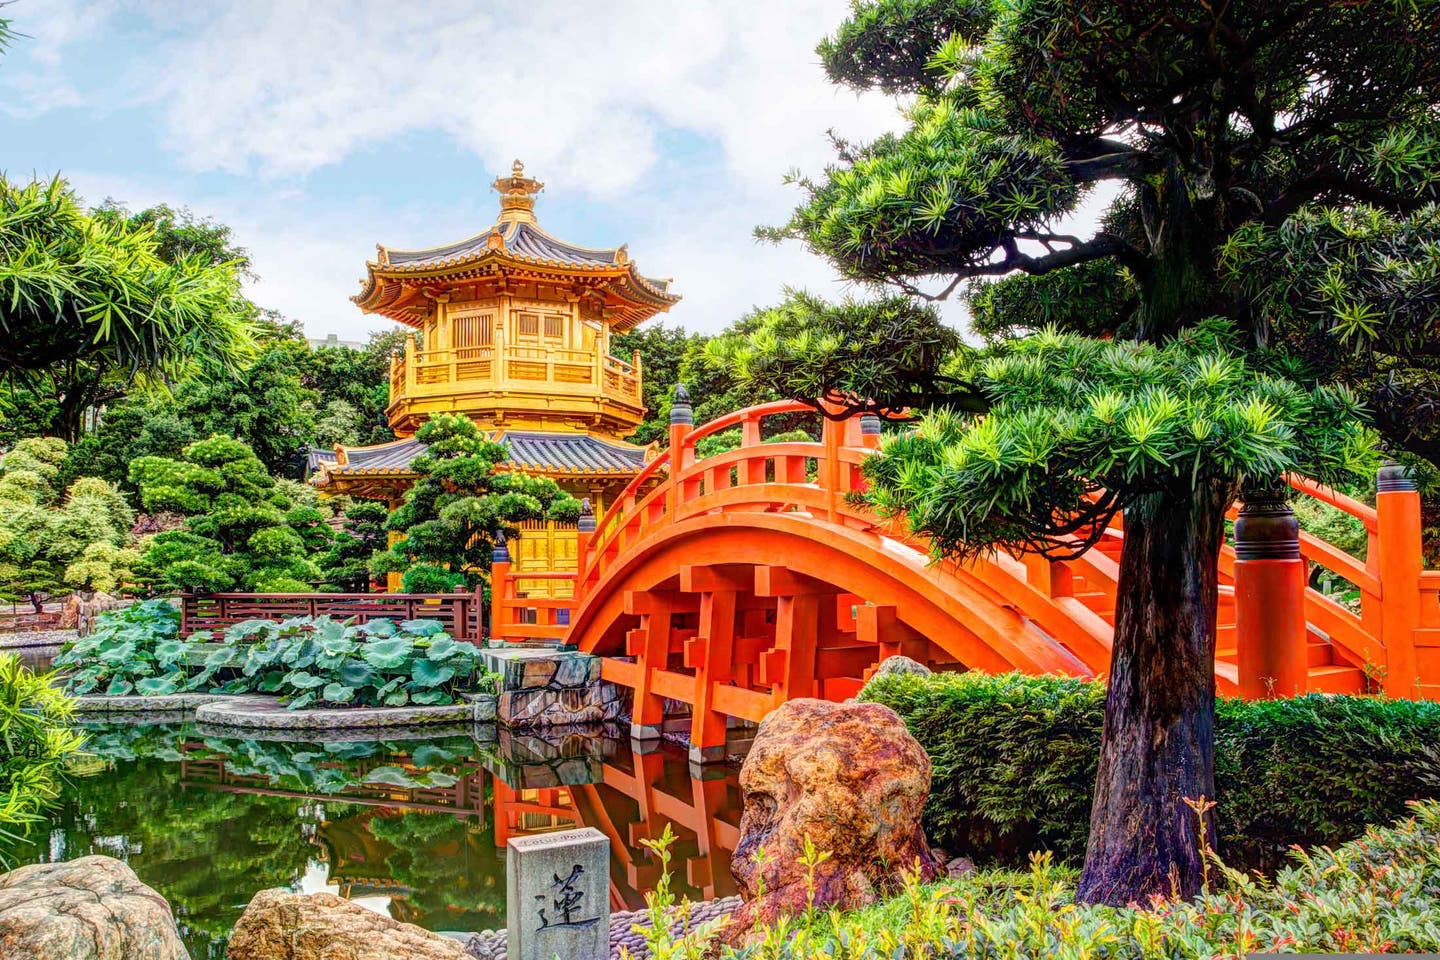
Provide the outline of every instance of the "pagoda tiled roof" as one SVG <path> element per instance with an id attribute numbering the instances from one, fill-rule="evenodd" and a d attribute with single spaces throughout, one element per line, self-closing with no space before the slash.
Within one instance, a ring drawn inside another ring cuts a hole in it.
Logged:
<path id="1" fill-rule="evenodd" d="M 490 438 L 507 448 L 509 455 L 507 462 L 521 469 L 568 474 L 620 475 L 638 473 L 646 464 L 647 448 L 604 439 L 587 434 L 558 433 L 535 431 L 498 431 Z M 404 476 L 413 474 L 412 461 L 426 451 L 426 445 L 413 437 L 375 446 L 343 448 L 344 463 L 340 463 L 340 455 L 332 451 L 311 451 L 310 468 L 338 477 Z"/>
<path id="2" fill-rule="evenodd" d="M 458 242 L 436 247 L 414 250 L 382 249 L 381 268 L 396 273 L 430 271 L 464 265 L 486 255 L 493 250 L 491 236 L 498 232 L 504 243 L 503 253 L 508 259 L 531 262 L 540 266 L 574 269 L 625 267 L 628 262 L 623 248 L 586 248 L 558 239 L 532 223 L 509 221 L 496 224 L 479 234 Z M 669 280 L 636 275 L 637 279 L 661 296 L 668 296 Z"/>

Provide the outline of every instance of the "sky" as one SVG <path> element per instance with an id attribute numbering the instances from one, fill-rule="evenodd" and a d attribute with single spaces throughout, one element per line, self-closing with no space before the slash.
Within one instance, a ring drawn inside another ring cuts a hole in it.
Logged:
<path id="1" fill-rule="evenodd" d="M 493 223 L 499 202 L 488 184 L 517 158 L 546 185 L 536 210 L 542 227 L 583 247 L 627 245 L 646 275 L 671 278 L 683 298 L 665 321 L 714 333 L 753 307 L 776 303 L 786 284 L 834 297 L 856 293 L 800 244 L 757 244 L 753 227 L 783 222 L 800 197 L 785 172 L 819 173 L 833 156 L 827 129 L 861 142 L 903 124 L 897 100 L 833 87 L 824 77 L 813 47 L 846 16 L 847 0 L 609 0 L 605 3 L 466 0 L 16 0 L 2 10 L 22 37 L 0 61 L 0 169 L 13 180 L 64 174 L 89 204 L 112 197 L 135 209 L 163 201 L 228 224 L 254 261 L 253 301 L 303 322 L 309 336 L 355 339 L 390 325 L 349 302 L 378 243 L 400 248 L 434 246 L 474 235 Z"/>

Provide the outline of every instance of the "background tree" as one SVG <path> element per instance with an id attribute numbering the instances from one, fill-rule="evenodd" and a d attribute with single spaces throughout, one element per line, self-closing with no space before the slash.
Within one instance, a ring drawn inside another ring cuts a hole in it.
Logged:
<path id="1" fill-rule="evenodd" d="M 0 387 L 30 391 L 53 399 L 57 407 L 51 431 L 72 442 L 80 435 L 85 414 L 107 398 L 111 380 L 172 380 L 197 363 L 222 368 L 249 352 L 248 302 L 239 295 L 239 270 L 235 264 L 216 264 L 195 256 L 167 262 L 151 227 L 136 228 L 84 212 L 66 183 L 58 178 L 17 186 L 0 177 Z"/>
<path id="2" fill-rule="evenodd" d="M 325 513 L 305 501 L 314 495 L 299 483 L 276 482 L 248 446 L 229 437 L 213 436 L 186 446 L 180 459 L 142 457 L 130 469 L 146 510 L 170 510 L 185 516 L 184 529 L 158 533 L 148 540 L 136 570 L 160 588 L 217 591 L 240 589 L 263 592 L 308 592 L 321 575 L 312 557 L 324 551 L 330 538 Z"/>
<path id="3" fill-rule="evenodd" d="M 367 592 L 370 587 L 370 564 L 375 555 L 386 550 L 388 537 L 386 526 L 390 513 L 387 505 L 379 501 L 351 499 L 339 506 L 343 519 L 341 528 L 335 535 L 330 548 L 318 561 L 326 582 L 344 592 Z"/>
<path id="4" fill-rule="evenodd" d="M 387 442 L 396 439 L 385 414 L 389 401 L 389 364 L 391 355 L 403 348 L 407 331 L 398 329 L 373 333 L 362 350 L 340 347 L 323 347 L 312 352 L 302 374 L 302 383 L 316 392 L 316 444 L 331 448 L 337 443 L 352 445 L 369 445 Z"/>
<path id="5" fill-rule="evenodd" d="M 460 584 L 476 584 L 489 569 L 495 542 L 502 533 L 513 537 L 520 522 L 545 519 L 576 520 L 580 504 L 550 479 L 501 470 L 508 454 L 502 445 L 489 441 L 467 417 L 443 414 L 427 421 L 415 434 L 428 450 L 411 465 L 418 475 L 401 506 L 390 515 L 387 528 L 404 534 L 389 550 L 376 556 L 372 569 L 378 574 L 403 571 L 406 592 L 442 592 Z"/>
<path id="6" fill-rule="evenodd" d="M 29 600 L 38 614 L 47 600 L 75 589 L 113 590 L 127 578 L 135 555 L 128 547 L 134 516 L 122 493 L 104 481 L 94 478 L 78 478 L 66 488 L 57 483 L 65 453 L 64 442 L 54 438 L 22 440 L 0 459 L 0 597 Z M 108 564 L 102 571 L 97 565 L 104 561 Z"/>
<path id="7" fill-rule="evenodd" d="M 636 444 L 647 444 L 657 440 L 663 444 L 668 432 L 668 411 L 674 384 L 678 382 L 686 359 L 693 351 L 700 349 L 708 338 L 696 333 L 688 333 L 681 327 L 655 322 L 616 336 L 611 341 L 612 353 L 626 360 L 636 351 L 640 353 L 642 366 L 642 400 L 647 410 L 645 419 L 629 439 Z"/>
<path id="8" fill-rule="evenodd" d="M 1212 794 L 1216 564 L 1226 510 L 1242 481 L 1273 486 L 1284 469 L 1301 466 L 1331 477 L 1359 461 L 1359 441 L 1330 452 L 1303 422 L 1309 414 L 1347 438 L 1356 405 L 1344 392 L 1310 389 L 1326 379 L 1324 363 L 1286 351 L 1265 322 L 1264 300 L 1231 279 L 1230 259 L 1255 229 L 1285 231 L 1328 205 L 1367 204 L 1394 218 L 1417 212 L 1440 196 L 1435 159 L 1440 129 L 1440 5 L 1433 0 L 1355 2 L 1280 0 L 1224 5 L 1146 0 L 1022 0 L 1000 4 L 856 0 L 853 17 L 820 51 L 836 81 L 917 94 L 907 129 L 863 146 L 840 143 L 840 160 L 819 180 L 799 180 L 806 197 L 789 224 L 769 236 L 800 238 L 854 281 L 894 285 L 916 298 L 939 298 L 985 277 L 1025 291 L 991 290 L 992 301 L 1072 305 L 1051 319 L 1071 328 L 1042 351 L 934 363 L 935 321 L 922 311 L 866 306 L 851 324 L 799 302 L 779 311 L 776 324 L 803 324 L 782 338 L 761 330 L 735 359 L 761 382 L 887 414 L 957 403 L 993 411 L 984 420 L 942 415 L 872 468 L 894 505 L 915 508 L 915 527 L 951 550 L 1020 543 L 1060 556 L 1079 549 L 1111 512 L 1123 511 L 1125 526 L 1105 729 L 1081 899 L 1118 902 L 1198 889 L 1196 818 L 1181 798 Z M 1058 225 L 1106 180 L 1120 188 L 1098 231 L 1077 237 Z M 1132 352 L 1117 342 L 1096 371 L 1077 366 L 1086 333 L 1148 345 Z M 1075 382 L 1074 398 L 1051 395 L 1045 382 Z M 1190 450 L 1190 467 L 1159 468 L 1162 459 Z M 874 351 L 882 326 L 891 348 Z"/>

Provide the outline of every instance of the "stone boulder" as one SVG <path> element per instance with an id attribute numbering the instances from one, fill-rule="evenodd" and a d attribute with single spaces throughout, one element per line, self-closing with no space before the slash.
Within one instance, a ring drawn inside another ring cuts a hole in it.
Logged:
<path id="1" fill-rule="evenodd" d="M 931 669 L 923 664 L 909 657 L 901 655 L 895 655 L 885 659 L 876 669 L 874 676 L 915 674 L 913 675 L 932 675 Z"/>
<path id="2" fill-rule="evenodd" d="M 121 600 L 100 591 L 87 595 L 76 593 L 72 594 L 62 603 L 58 628 L 64 630 L 76 630 L 79 636 L 87 636 L 93 630 L 95 618 L 101 613 L 114 609 L 121 605 Z"/>
<path id="3" fill-rule="evenodd" d="M 106 856 L 90 856 L 67 862 L 29 865 L 0 876 L 0 956 L 8 960 L 189 960 L 168 904 L 157 892 L 144 884 L 126 864 Z"/>
<path id="4" fill-rule="evenodd" d="M 808 904 L 808 868 L 801 861 L 807 836 L 816 851 L 830 855 L 814 869 L 814 904 L 818 909 L 834 905 L 849 909 L 868 905 L 917 867 L 926 881 L 939 876 L 943 869 L 928 847 L 921 824 L 921 812 L 931 784 L 931 765 L 926 753 L 891 709 L 874 703 L 837 703 L 801 698 L 784 703 L 763 721 L 739 775 L 744 798 L 739 841 L 730 866 L 744 901 L 723 936 L 731 945 L 745 944 L 756 921 L 769 924 L 782 915 L 802 913 Z"/>
<path id="5" fill-rule="evenodd" d="M 267 889 L 255 894 L 230 935 L 227 960 L 468 960 L 469 956 L 460 942 L 410 924 L 398 922 L 329 893 L 297 894 L 281 889 Z"/>

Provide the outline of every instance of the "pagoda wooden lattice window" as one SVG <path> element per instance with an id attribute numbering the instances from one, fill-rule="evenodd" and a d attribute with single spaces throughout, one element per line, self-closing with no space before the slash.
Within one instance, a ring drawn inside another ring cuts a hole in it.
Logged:
<path id="1" fill-rule="evenodd" d="M 455 377 L 459 380 L 488 380 L 492 373 L 492 351 L 494 332 L 494 311 L 454 314 L 450 315 L 451 339 L 456 361 Z"/>

